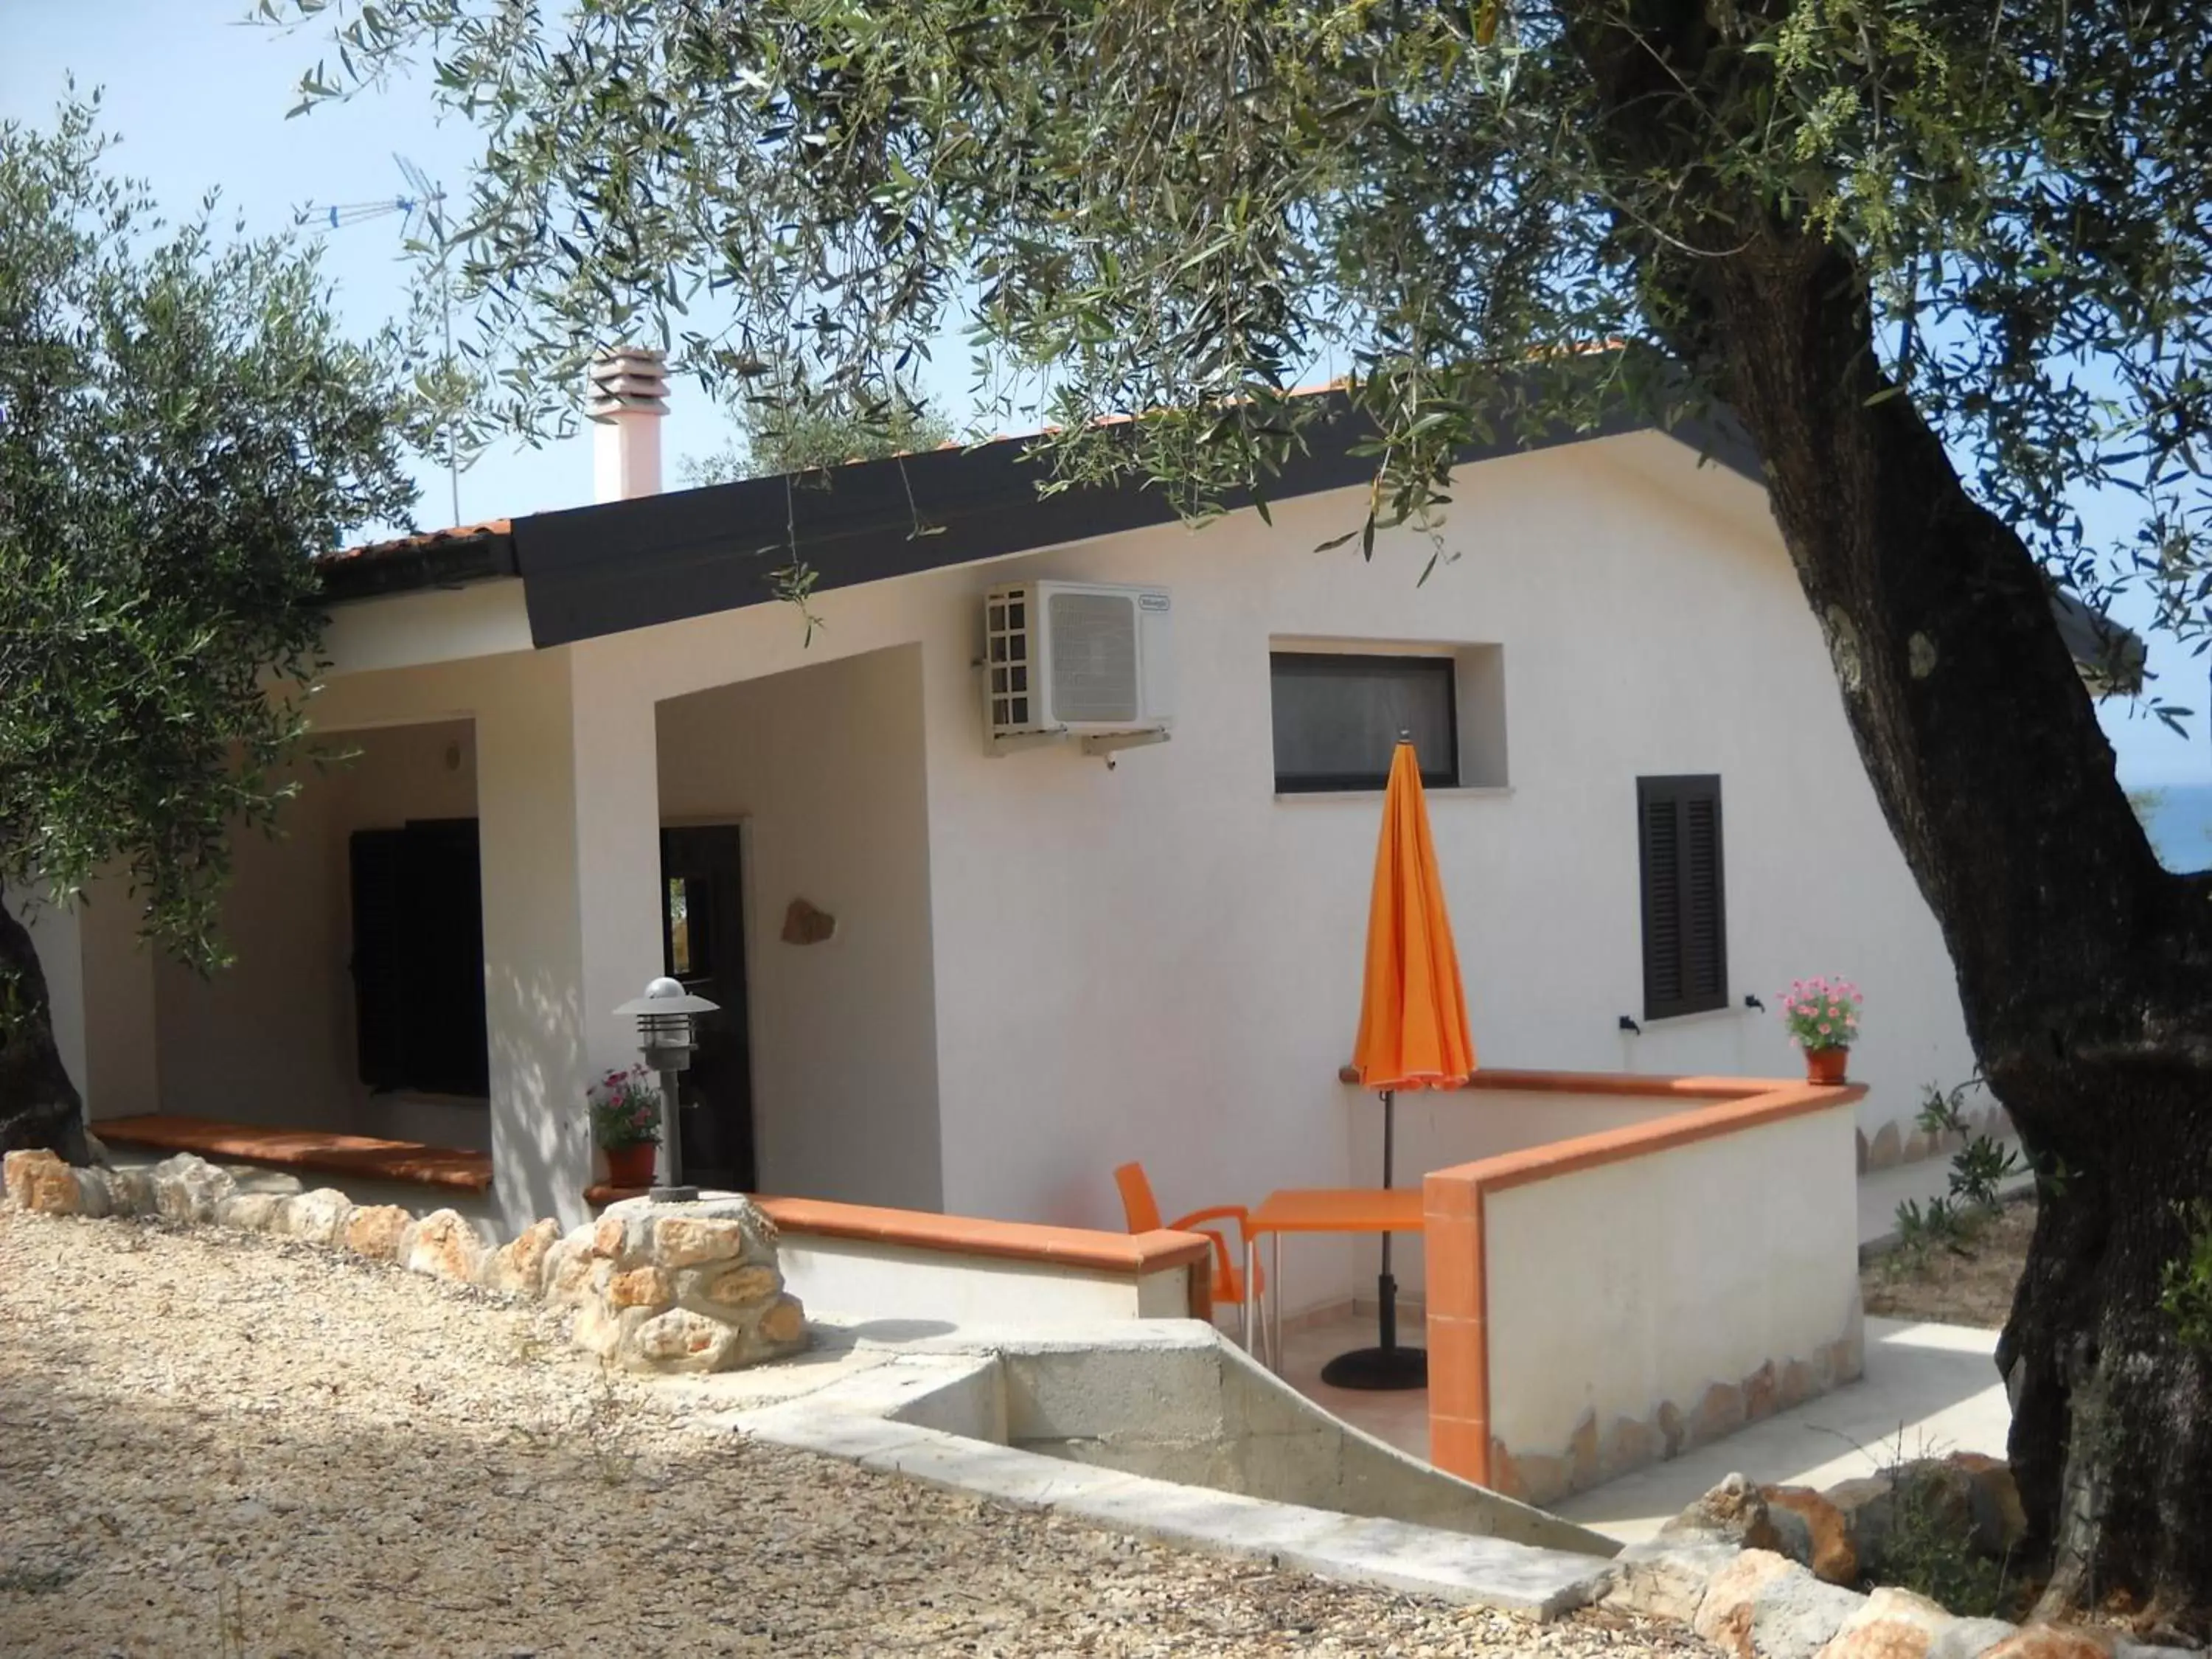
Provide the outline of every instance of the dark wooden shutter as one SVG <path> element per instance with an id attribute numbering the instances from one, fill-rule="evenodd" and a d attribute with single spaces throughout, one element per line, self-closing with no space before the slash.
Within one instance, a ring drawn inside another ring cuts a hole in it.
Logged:
<path id="1" fill-rule="evenodd" d="M 349 851 L 353 945 L 350 967 L 354 985 L 358 1074 L 362 1082 L 374 1091 L 398 1088 L 406 1085 L 405 1022 L 406 999 L 402 915 L 405 890 L 403 854 L 407 838 L 404 830 L 375 830 L 356 832 L 350 838 Z"/>
<path id="2" fill-rule="evenodd" d="M 360 1077 L 369 1087 L 480 1097 L 489 1094 L 478 830 L 474 819 L 411 822 L 405 829 L 356 831 L 350 842 L 357 1059 Z"/>
<path id="3" fill-rule="evenodd" d="M 411 821 L 405 830 L 407 987 L 406 1048 L 409 1086 L 428 1092 L 474 1096 L 488 1094 L 480 869 L 477 823 L 472 819 Z"/>
<path id="4" fill-rule="evenodd" d="M 1711 775 L 1638 779 L 1638 795 L 1643 908 L 1644 1017 L 1654 1019 L 1724 1007 L 1728 1000 L 1721 779 Z"/>

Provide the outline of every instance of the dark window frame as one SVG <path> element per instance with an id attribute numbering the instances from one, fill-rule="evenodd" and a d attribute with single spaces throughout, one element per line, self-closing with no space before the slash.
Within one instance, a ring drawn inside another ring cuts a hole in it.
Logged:
<path id="1" fill-rule="evenodd" d="M 1273 693 L 1279 666 L 1290 664 L 1304 674 L 1320 678 L 1334 672 L 1348 678 L 1388 673 L 1408 681 L 1430 677 L 1443 682 L 1448 738 L 1441 764 L 1422 757 L 1421 778 L 1425 788 L 1457 788 L 1461 779 L 1458 662 L 1455 655 L 1423 653 L 1364 653 L 1270 650 L 1271 726 L 1275 710 Z M 1274 773 L 1274 788 L 1277 794 L 1381 792 L 1387 787 L 1389 763 L 1387 756 L 1379 769 L 1352 772 L 1294 774 Z"/>
<path id="2" fill-rule="evenodd" d="M 1729 1006 L 1725 892 L 1725 834 L 1720 775 L 1675 775 L 1638 778 L 1637 787 L 1644 1017 L 1648 1022 L 1719 1010 Z M 1709 916 L 1703 914 L 1693 886 L 1693 808 L 1701 804 L 1710 806 L 1711 875 Z M 1659 867 L 1665 859 L 1654 833 L 1664 811 L 1674 852 L 1670 868 Z M 1669 963 L 1662 934 L 1666 905 L 1673 905 L 1674 948 Z M 1696 947 L 1700 935 L 1711 937 L 1713 956 L 1711 964 L 1700 964 Z M 1701 975 L 1700 966 L 1710 966 L 1710 975 Z"/>

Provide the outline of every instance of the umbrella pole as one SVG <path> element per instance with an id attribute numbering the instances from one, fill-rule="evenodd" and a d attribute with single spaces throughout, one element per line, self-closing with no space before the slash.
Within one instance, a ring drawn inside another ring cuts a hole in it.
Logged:
<path id="1" fill-rule="evenodd" d="M 1427 1357 L 1425 1349 L 1400 1347 L 1397 1342 L 1395 1279 L 1392 1273 L 1392 1235 L 1382 1233 L 1381 1271 L 1377 1279 L 1379 1346 L 1340 1354 L 1323 1367 L 1320 1378 L 1329 1386 L 1363 1390 L 1394 1390 L 1426 1388 Z M 1391 1188 L 1395 1146 L 1395 1090 L 1382 1091 L 1384 1109 L 1383 1189 Z"/>
<path id="2" fill-rule="evenodd" d="M 1386 1231 L 1382 1235 L 1378 1297 L 1379 1347 L 1387 1353 L 1397 1348 L 1396 1334 L 1395 1285 L 1392 1272 L 1392 1235 Z M 1382 1094 L 1385 1125 L 1382 1186 L 1387 1191 L 1392 1188 L 1394 1151 L 1395 1090 L 1385 1090 Z"/>

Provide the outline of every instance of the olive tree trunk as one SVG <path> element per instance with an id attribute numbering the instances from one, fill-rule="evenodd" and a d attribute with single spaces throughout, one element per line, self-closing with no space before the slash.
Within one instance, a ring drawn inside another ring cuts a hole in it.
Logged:
<path id="1" fill-rule="evenodd" d="M 1970 497 L 1941 441 L 1881 378 L 1869 333 L 1868 295 L 1848 259 L 1832 250 L 1785 239 L 1699 266 L 1694 280 L 1735 408 L 1765 459 L 1773 515 L 1828 644 L 1850 724 L 1885 816 L 1947 939 L 1976 1057 L 2044 1178 L 2039 1222 L 1998 1358 L 2014 1410 L 2008 1451 L 2032 1526 L 2031 1549 L 2051 1566 L 2047 1611 L 2128 1592 L 2153 1614 L 2202 1630 L 2212 1608 L 2212 1356 L 2185 1347 L 2158 1303 L 2162 1269 L 2185 1251 L 2184 1200 L 2212 1192 L 2212 880 L 2162 870 L 2124 794 L 2081 676 L 2055 625 L 2043 575 L 2019 537 Z"/>
<path id="2" fill-rule="evenodd" d="M 76 1165 L 88 1163 L 81 1099 L 59 1056 L 53 1037 L 47 986 L 31 935 L 9 905 L 0 902 L 0 1152 L 47 1148 Z"/>

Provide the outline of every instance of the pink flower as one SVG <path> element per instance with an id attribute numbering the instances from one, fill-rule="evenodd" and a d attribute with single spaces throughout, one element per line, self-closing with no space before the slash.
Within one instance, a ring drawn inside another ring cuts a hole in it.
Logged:
<path id="1" fill-rule="evenodd" d="M 1830 1023 L 1824 1021 L 1819 1024 L 1818 1030 L 1823 1035 L 1830 1034 L 1832 1030 Z"/>

